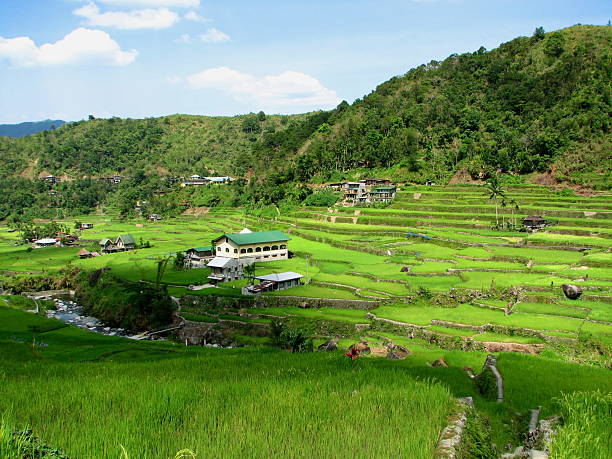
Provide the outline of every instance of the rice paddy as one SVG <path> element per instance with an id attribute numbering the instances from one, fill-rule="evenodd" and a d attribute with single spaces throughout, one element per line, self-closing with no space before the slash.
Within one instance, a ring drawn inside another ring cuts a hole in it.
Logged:
<path id="1" fill-rule="evenodd" d="M 1 305 L 0 344 L 3 362 L 0 408 L 18 424 L 32 426 L 44 440 L 74 456 L 118 457 L 122 445 L 133 457 L 170 457 L 185 447 L 206 458 L 222 450 L 225 456 L 298 457 L 310 456 L 367 457 L 430 457 L 440 432 L 453 408 L 453 398 L 471 395 L 496 428 L 496 441 L 501 444 L 512 436 L 503 425 L 512 411 L 544 406 L 549 415 L 560 411 L 555 398 L 574 391 L 611 390 L 607 369 L 612 338 L 612 195 L 601 193 L 590 196 L 564 196 L 539 186 L 512 187 L 509 192 L 522 209 L 498 209 L 498 219 L 518 224 L 525 215 L 543 215 L 555 224 L 535 233 L 491 229 L 496 207 L 475 186 L 434 187 L 404 186 L 388 208 L 293 209 L 272 220 L 257 218 L 239 209 L 213 209 L 203 217 L 182 217 L 156 222 L 141 220 L 122 222 L 100 215 L 81 218 L 94 223 L 94 229 L 81 231 L 81 243 L 94 250 L 99 239 L 127 233 L 152 244 L 150 248 L 80 260 L 77 247 L 34 249 L 17 244 L 17 235 L 0 228 L 0 280 L 57 272 L 69 263 L 88 271 L 104 267 L 130 281 L 155 281 L 157 259 L 206 244 L 225 231 L 278 229 L 290 235 L 289 249 L 296 255 L 290 260 L 256 264 L 256 276 L 289 270 L 302 274 L 305 285 L 264 295 L 279 297 L 370 301 L 368 310 L 285 306 L 251 308 L 240 292 L 246 280 L 192 290 L 187 287 L 205 284 L 209 269 L 176 270 L 169 265 L 162 279 L 173 296 L 228 296 L 245 303 L 217 313 L 195 308 L 185 312 L 189 320 L 216 324 L 228 319 L 267 324 L 274 315 L 314 329 L 316 344 L 328 338 L 321 329 L 338 338 L 341 349 L 361 338 L 382 345 L 389 341 L 408 347 L 412 354 L 403 362 L 365 358 L 352 365 L 338 353 L 295 356 L 263 347 L 230 350 L 188 349 L 170 344 L 125 342 L 55 325 Z M 508 382 L 508 404 L 501 410 L 480 398 L 462 366 L 480 367 L 486 353 L 457 350 L 468 343 L 525 346 L 540 356 L 499 353 L 499 368 Z M 30 349 L 25 344 L 32 321 L 39 322 L 47 347 Z M 567 300 L 560 288 L 565 283 L 579 285 L 584 292 L 578 300 Z M 434 369 L 427 364 L 443 356 L 450 367 Z M 264 337 L 244 337 L 245 343 L 269 345 Z M 429 340 L 412 336 L 415 329 L 439 339 Z M 112 411 L 130 413 L 113 424 Z M 601 355 L 586 357 L 579 353 L 588 349 Z M 382 323 L 394 323 L 393 332 L 378 326 Z M 60 413 L 62 422 L 52 422 L 53 413 Z M 525 384 L 532 391 L 525 397 Z"/>

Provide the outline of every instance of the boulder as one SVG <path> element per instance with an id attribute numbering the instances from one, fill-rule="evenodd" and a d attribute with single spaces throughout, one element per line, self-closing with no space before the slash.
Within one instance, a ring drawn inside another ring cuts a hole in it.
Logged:
<path id="1" fill-rule="evenodd" d="M 367 342 L 363 341 L 363 342 L 356 343 L 350 346 L 349 349 L 350 350 L 354 349 L 358 351 L 360 355 L 366 355 L 371 353 L 371 350 Z"/>
<path id="2" fill-rule="evenodd" d="M 443 356 L 437 360 L 431 363 L 431 366 L 436 367 L 448 367 L 448 365 Z"/>
<path id="3" fill-rule="evenodd" d="M 581 296 L 582 292 L 581 288 L 575 285 L 569 284 L 563 284 L 562 287 L 563 292 L 568 299 L 572 299 L 573 300 L 577 299 Z"/>
<path id="4" fill-rule="evenodd" d="M 337 350 L 337 340 L 333 339 L 327 341 L 319 346 L 317 347 L 318 351 L 332 351 Z"/>
<path id="5" fill-rule="evenodd" d="M 403 360 L 412 353 L 406 348 L 402 346 L 396 345 L 391 345 L 388 347 L 387 358 L 393 360 Z"/>

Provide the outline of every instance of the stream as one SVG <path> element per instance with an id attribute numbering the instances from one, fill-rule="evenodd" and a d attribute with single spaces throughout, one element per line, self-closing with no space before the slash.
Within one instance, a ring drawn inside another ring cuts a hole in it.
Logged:
<path id="1" fill-rule="evenodd" d="M 68 324 L 84 329 L 109 336 L 113 336 L 130 337 L 123 328 L 113 328 L 105 326 L 99 319 L 89 316 L 84 316 L 82 307 L 75 302 L 70 300 L 60 299 L 56 298 L 53 301 L 56 307 L 55 311 L 50 309 L 46 311 L 47 318 L 54 318 Z"/>

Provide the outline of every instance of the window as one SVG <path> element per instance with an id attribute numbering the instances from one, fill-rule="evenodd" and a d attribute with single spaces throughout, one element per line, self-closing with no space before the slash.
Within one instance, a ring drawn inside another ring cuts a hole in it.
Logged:
<path id="1" fill-rule="evenodd" d="M 254 250 L 257 252 L 261 252 L 261 247 L 258 247 Z"/>
<path id="2" fill-rule="evenodd" d="M 229 252 L 229 248 L 226 248 L 225 251 L 228 252 Z"/>
<path id="3" fill-rule="evenodd" d="M 270 251 L 270 247 L 268 246 L 264 246 L 263 249 L 263 251 Z"/>
<path id="4" fill-rule="evenodd" d="M 277 245 L 273 245 L 271 248 L 271 250 L 278 250 L 278 246 Z"/>
<path id="5" fill-rule="evenodd" d="M 246 253 L 246 250 L 245 249 L 241 249 L 240 252 L 242 254 Z"/>
<path id="6" fill-rule="evenodd" d="M 286 245 L 282 245 L 281 244 L 280 249 L 285 249 L 288 247 Z"/>
<path id="7" fill-rule="evenodd" d="M 221 247 L 217 247 L 217 250 L 218 252 L 221 251 Z"/>
<path id="8" fill-rule="evenodd" d="M 253 249 L 252 248 L 248 248 L 247 251 L 247 253 L 253 253 Z"/>
<path id="9" fill-rule="evenodd" d="M 269 258 L 269 255 L 264 255 L 265 260 L 266 259 Z"/>
<path id="10" fill-rule="evenodd" d="M 273 254 L 272 257 L 277 257 L 277 254 Z"/>
<path id="11" fill-rule="evenodd" d="M 234 249 L 234 253 L 238 253 L 238 250 L 236 249 Z"/>

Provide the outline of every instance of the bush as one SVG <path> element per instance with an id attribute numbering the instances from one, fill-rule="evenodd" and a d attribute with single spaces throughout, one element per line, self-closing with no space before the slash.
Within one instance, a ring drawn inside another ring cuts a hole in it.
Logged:
<path id="1" fill-rule="evenodd" d="M 272 339 L 275 345 L 283 349 L 288 350 L 294 353 L 299 352 L 309 352 L 313 351 L 313 343 L 312 338 L 306 330 L 288 327 L 283 321 L 272 321 L 271 323 Z"/>
<path id="2" fill-rule="evenodd" d="M 333 192 L 329 191 L 319 191 L 308 196 L 304 202 L 306 205 L 316 207 L 329 207 L 335 204 L 339 200 L 339 195 Z"/>

